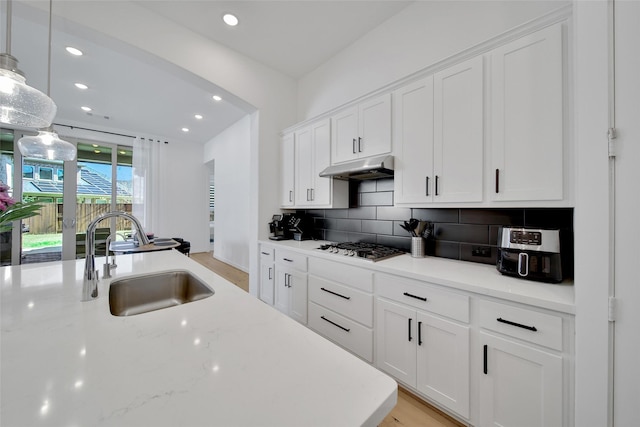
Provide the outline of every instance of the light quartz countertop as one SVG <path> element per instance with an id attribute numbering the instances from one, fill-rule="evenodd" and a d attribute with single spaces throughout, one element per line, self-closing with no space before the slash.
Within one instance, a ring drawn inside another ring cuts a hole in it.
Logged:
<path id="1" fill-rule="evenodd" d="M 100 280 L 98 299 L 81 303 L 83 260 L 8 267 L 0 268 L 1 332 L 0 426 L 47 426 L 65 427 L 82 426 L 156 427 L 167 426 L 376 426 L 396 404 L 396 383 L 391 378 L 176 251 L 119 255 L 113 280 L 131 275 L 178 269 L 188 269 L 212 288 L 216 294 L 203 300 L 129 317 L 117 317 L 110 314 L 108 298 L 109 280 Z M 97 267 L 105 258 L 96 258 Z"/>
<path id="2" fill-rule="evenodd" d="M 558 284 L 551 284 L 521 279 L 500 274 L 495 266 L 477 263 L 435 257 L 413 258 L 409 253 L 375 262 L 369 260 L 328 253 L 318 249 L 319 246 L 330 242 L 309 240 L 303 241 L 274 241 L 266 240 L 259 242 L 279 248 L 296 251 L 304 254 L 351 265 L 371 269 L 376 272 L 389 274 L 432 283 L 480 295 L 489 296 L 570 314 L 575 314 L 574 293 L 573 281 L 568 280 Z"/>

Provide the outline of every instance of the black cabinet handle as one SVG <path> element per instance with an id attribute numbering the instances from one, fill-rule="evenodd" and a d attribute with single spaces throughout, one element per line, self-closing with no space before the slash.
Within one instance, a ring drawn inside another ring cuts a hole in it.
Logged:
<path id="1" fill-rule="evenodd" d="M 420 346 L 422 345 L 421 330 L 422 322 L 419 321 L 418 324 L 418 345 Z"/>
<path id="2" fill-rule="evenodd" d="M 289 202 L 293 202 L 292 195 L 293 193 L 294 192 L 290 190 L 289 193 Z"/>
<path id="3" fill-rule="evenodd" d="M 283 258 L 283 260 L 289 262 L 293 262 L 293 260 L 291 260 L 293 259 Z"/>
<path id="4" fill-rule="evenodd" d="M 435 196 L 438 196 L 439 190 L 438 192 L 439 182 L 439 177 L 437 174 L 435 177 Z"/>
<path id="5" fill-rule="evenodd" d="M 532 331 L 536 332 L 537 330 L 538 329 L 534 326 L 529 326 L 514 322 L 500 318 L 495 319 L 499 322 L 518 327 Z"/>
<path id="6" fill-rule="evenodd" d="M 268 271 L 268 279 L 271 280 L 272 278 L 272 268 L 270 267 Z"/>
<path id="7" fill-rule="evenodd" d="M 358 152 L 362 152 L 362 138 L 360 137 L 358 137 Z"/>
<path id="8" fill-rule="evenodd" d="M 425 186 L 426 190 L 426 194 L 424 195 L 429 196 L 429 178 L 427 175 L 426 179 L 426 183 Z"/>
<path id="9" fill-rule="evenodd" d="M 261 254 L 266 255 L 270 255 L 270 253 L 262 251 Z"/>
<path id="10" fill-rule="evenodd" d="M 354 155 L 356 152 L 356 138 L 353 138 L 352 143 L 352 151 Z"/>
<path id="11" fill-rule="evenodd" d="M 495 174 L 495 193 L 499 193 L 499 169 L 496 169 Z"/>
<path id="12" fill-rule="evenodd" d="M 333 291 L 327 289 L 323 287 L 319 288 L 323 291 L 334 295 L 345 299 L 350 300 L 351 297 L 342 295 Z"/>
<path id="13" fill-rule="evenodd" d="M 412 341 L 411 328 L 412 319 L 410 317 L 408 320 L 408 340 L 409 342 Z"/>
<path id="14" fill-rule="evenodd" d="M 418 296 L 405 292 L 404 291 L 403 295 L 413 298 L 421 300 L 426 302 L 427 300 L 427 298 L 426 297 L 422 297 Z"/>
<path id="15" fill-rule="evenodd" d="M 350 330 L 349 328 L 346 328 L 328 319 L 323 316 L 321 316 L 321 320 L 322 319 L 331 324 L 347 332 L 351 331 Z"/>
<path id="16" fill-rule="evenodd" d="M 488 345 L 484 345 L 483 354 L 484 352 L 483 359 L 483 371 L 485 375 L 488 373 L 488 367 L 487 369 L 488 364 L 487 357 L 488 349 Z"/>

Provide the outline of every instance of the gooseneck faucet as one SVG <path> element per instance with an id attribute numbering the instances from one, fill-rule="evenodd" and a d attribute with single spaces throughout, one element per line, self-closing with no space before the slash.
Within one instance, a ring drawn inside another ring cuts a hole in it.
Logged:
<path id="1" fill-rule="evenodd" d="M 129 213 L 120 211 L 115 211 L 102 214 L 93 220 L 88 226 L 86 231 L 85 248 L 86 253 L 85 268 L 83 279 L 83 297 L 82 301 L 89 301 L 98 297 L 98 275 L 95 269 L 95 231 L 99 222 L 107 218 L 122 217 L 130 220 L 136 231 L 138 241 L 140 245 L 146 245 L 150 243 L 145 233 L 139 220 Z M 106 249 L 108 254 L 108 246 Z"/>

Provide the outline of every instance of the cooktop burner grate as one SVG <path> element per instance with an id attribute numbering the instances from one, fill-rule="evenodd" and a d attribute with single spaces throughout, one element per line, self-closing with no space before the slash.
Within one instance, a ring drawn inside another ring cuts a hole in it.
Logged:
<path id="1" fill-rule="evenodd" d="M 399 249 L 374 243 L 360 242 L 344 242 L 342 243 L 333 243 L 320 246 L 318 249 L 331 253 L 344 256 L 358 257 L 372 261 L 377 261 L 395 256 L 404 254 L 405 252 Z"/>

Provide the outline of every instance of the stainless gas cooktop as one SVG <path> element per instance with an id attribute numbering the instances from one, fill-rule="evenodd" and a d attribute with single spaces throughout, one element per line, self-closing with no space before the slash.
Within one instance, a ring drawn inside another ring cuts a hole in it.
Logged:
<path id="1" fill-rule="evenodd" d="M 404 251 L 394 248 L 374 243 L 358 242 L 345 242 L 343 243 L 333 243 L 322 245 L 317 249 L 325 252 L 343 256 L 360 258 L 375 262 L 381 260 L 389 258 L 397 255 L 401 255 L 405 253 Z"/>

